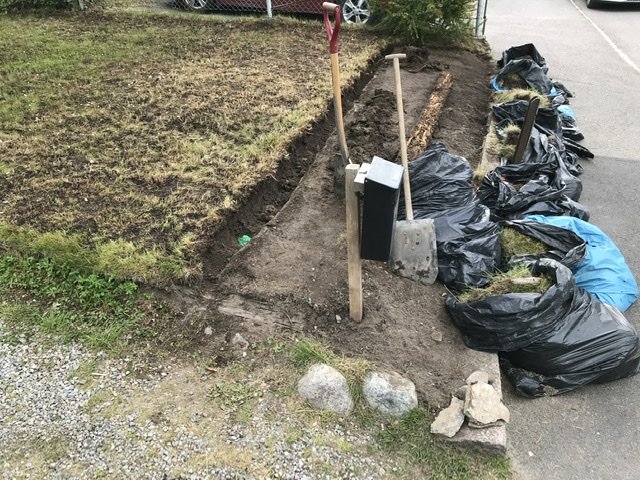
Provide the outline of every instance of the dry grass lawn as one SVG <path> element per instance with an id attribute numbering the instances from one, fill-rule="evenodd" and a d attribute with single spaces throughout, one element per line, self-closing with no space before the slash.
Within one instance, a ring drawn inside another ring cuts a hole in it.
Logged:
<path id="1" fill-rule="evenodd" d="M 321 22 L 278 18 L 271 21 L 259 18 L 109 10 L 41 16 L 0 16 L 0 219 L 0 243 L 28 255 L 44 233 L 61 232 L 81 247 L 93 271 L 155 284 L 187 279 L 200 273 L 199 255 L 227 212 L 234 209 L 258 180 L 274 172 L 289 143 L 324 113 L 331 98 L 327 43 Z M 383 47 L 383 42 L 365 29 L 345 29 L 341 49 L 344 84 L 352 82 Z M 44 252 L 54 257 L 60 243 Z"/>

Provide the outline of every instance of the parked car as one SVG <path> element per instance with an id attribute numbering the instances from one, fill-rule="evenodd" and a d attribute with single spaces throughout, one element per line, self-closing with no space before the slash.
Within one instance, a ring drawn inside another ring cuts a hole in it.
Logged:
<path id="1" fill-rule="evenodd" d="M 640 4 L 640 0 L 586 0 L 586 4 L 587 8 L 592 9 L 597 8 L 605 4 L 629 4 L 631 3 Z"/>
<path id="2" fill-rule="evenodd" d="M 201 11 L 206 10 L 262 11 L 267 11 L 267 0 L 181 0 L 185 7 L 191 10 Z M 324 0 L 271 0 L 273 11 L 293 13 L 322 14 L 322 4 Z M 369 21 L 371 14 L 369 6 L 369 0 L 340 0 L 334 3 L 341 4 L 342 16 L 344 21 L 350 23 L 366 23 Z"/>

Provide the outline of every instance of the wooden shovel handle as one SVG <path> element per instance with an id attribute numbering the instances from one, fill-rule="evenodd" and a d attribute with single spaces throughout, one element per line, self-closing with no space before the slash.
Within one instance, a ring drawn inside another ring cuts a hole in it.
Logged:
<path id="1" fill-rule="evenodd" d="M 338 53 L 332 53 L 330 56 L 331 62 L 332 84 L 337 135 L 342 159 L 344 165 L 351 163 L 348 147 L 346 141 L 346 136 L 344 123 L 342 101 L 341 97 L 340 74 L 338 57 Z"/>
<path id="2" fill-rule="evenodd" d="M 387 59 L 393 61 L 395 80 L 396 99 L 398 116 L 402 166 L 404 170 L 403 175 L 403 187 L 406 211 L 406 219 L 413 222 L 413 212 L 411 196 L 409 172 L 407 148 L 402 90 L 401 81 L 399 60 L 406 58 L 406 54 L 393 54 L 385 57 Z"/>

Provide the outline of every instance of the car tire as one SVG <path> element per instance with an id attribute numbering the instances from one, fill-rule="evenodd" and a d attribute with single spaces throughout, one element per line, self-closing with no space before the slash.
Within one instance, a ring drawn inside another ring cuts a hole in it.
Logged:
<path id="1" fill-rule="evenodd" d="M 369 0 L 343 0 L 339 3 L 341 4 L 342 16 L 344 22 L 349 23 L 358 23 L 363 24 L 368 23 L 371 19 L 371 12 L 369 2 Z"/>
<path id="2" fill-rule="evenodd" d="M 587 8 L 592 9 L 598 8 L 600 6 L 600 2 L 596 0 L 586 0 L 586 4 Z"/>

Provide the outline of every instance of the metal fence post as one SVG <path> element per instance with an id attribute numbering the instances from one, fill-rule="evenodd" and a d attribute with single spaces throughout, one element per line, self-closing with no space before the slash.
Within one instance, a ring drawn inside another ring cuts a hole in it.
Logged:
<path id="1" fill-rule="evenodd" d="M 272 9 L 272 0 L 266 0 L 267 14 L 268 18 L 272 18 L 273 14 Z"/>
<path id="2" fill-rule="evenodd" d="M 483 38 L 485 33 L 486 20 L 486 16 L 487 6 L 488 0 L 478 0 L 477 3 L 476 19 L 475 28 L 475 34 L 476 38 Z"/>

